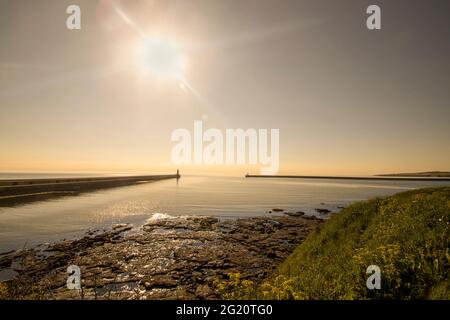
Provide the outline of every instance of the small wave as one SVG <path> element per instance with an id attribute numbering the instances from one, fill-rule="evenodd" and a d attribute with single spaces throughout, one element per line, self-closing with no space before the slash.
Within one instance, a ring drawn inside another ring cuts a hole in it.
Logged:
<path id="1" fill-rule="evenodd" d="M 161 213 L 154 213 L 150 218 L 145 221 L 147 222 L 151 222 L 160 220 L 171 219 L 176 217 L 167 214 Z"/>

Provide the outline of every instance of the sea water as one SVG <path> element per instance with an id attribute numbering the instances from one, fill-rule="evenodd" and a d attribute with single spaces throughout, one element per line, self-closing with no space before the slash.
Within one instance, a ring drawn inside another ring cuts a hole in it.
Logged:
<path id="1" fill-rule="evenodd" d="M 302 211 L 310 215 L 318 215 L 317 208 L 330 210 L 334 212 L 353 202 L 396 193 L 417 188 L 444 186 L 450 182 L 416 181 L 335 180 L 296 179 L 225 177 L 183 176 L 180 180 L 173 179 L 96 191 L 75 196 L 70 196 L 13 207 L 0 207 L 0 252 L 81 236 L 88 230 L 107 228 L 119 223 L 129 223 L 137 227 L 156 214 L 160 217 L 187 215 L 209 215 L 225 219 L 258 216 L 268 216 L 281 213 L 269 213 L 274 207 L 293 212 Z"/>

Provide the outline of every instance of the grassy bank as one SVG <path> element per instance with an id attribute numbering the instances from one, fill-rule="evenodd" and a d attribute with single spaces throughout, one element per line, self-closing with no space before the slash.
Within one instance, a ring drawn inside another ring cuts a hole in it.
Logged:
<path id="1" fill-rule="evenodd" d="M 251 283 L 233 277 L 226 287 L 235 290 L 227 295 L 231 298 L 301 299 L 450 299 L 450 281 L 449 277 L 450 259 L 450 187 L 417 190 L 401 193 L 393 196 L 356 203 L 336 214 L 320 229 L 310 235 L 284 262 L 280 267 L 277 274 L 265 281 L 255 289 L 251 287 Z M 365 283 L 370 275 L 365 273 L 368 265 L 378 265 L 381 270 L 381 290 L 368 290 Z"/>

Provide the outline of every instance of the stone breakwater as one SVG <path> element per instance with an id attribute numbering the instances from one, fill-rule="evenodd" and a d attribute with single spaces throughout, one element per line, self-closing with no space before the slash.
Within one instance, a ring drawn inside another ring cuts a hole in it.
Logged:
<path id="1" fill-rule="evenodd" d="M 261 217 L 222 221 L 212 217 L 160 217 L 156 216 L 136 232 L 130 225 L 118 225 L 111 230 L 97 234 L 92 233 L 78 240 L 70 240 L 26 250 L 20 250 L 0 255 L 0 270 L 14 274 L 14 278 L 5 283 L 8 289 L 9 298 L 15 299 L 25 297 L 43 299 L 214 299 L 218 298 L 214 288 L 214 281 L 227 279 L 229 273 L 239 272 L 242 278 L 258 282 L 271 274 L 274 270 L 305 238 L 305 236 L 324 221 L 316 218 L 305 216 L 293 216 Z M 69 290 L 66 286 L 67 276 L 67 267 L 73 264 L 80 267 L 82 290 Z"/>
<path id="2" fill-rule="evenodd" d="M 0 180 L 0 207 L 8 207 L 20 205 L 33 202 L 66 196 L 75 196 L 85 192 L 90 192 L 98 190 L 151 182 L 162 180 L 180 178 L 179 171 L 174 175 L 158 175 L 136 176 L 97 177 L 63 178 L 29 179 Z"/>

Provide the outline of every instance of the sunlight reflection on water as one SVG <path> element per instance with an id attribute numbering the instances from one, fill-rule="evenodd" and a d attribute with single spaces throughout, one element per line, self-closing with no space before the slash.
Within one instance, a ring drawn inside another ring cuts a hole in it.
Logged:
<path id="1" fill-rule="evenodd" d="M 110 227 L 118 223 L 142 224 L 155 213 L 174 215 L 212 215 L 224 218 L 245 217 L 263 215 L 269 215 L 268 211 L 274 208 L 282 208 L 289 211 L 300 210 L 310 214 L 316 214 L 315 208 L 323 208 L 336 211 L 352 202 L 395 193 L 415 188 L 448 185 L 448 182 L 402 181 L 376 181 L 362 180 L 357 182 L 344 180 L 280 179 L 263 179 L 231 177 L 213 177 L 185 176 L 177 182 L 175 179 L 98 191 L 90 193 L 29 204 L 13 208 L 0 208 L 0 252 L 23 246 L 26 241 L 30 245 L 78 236 L 90 228 Z"/>

